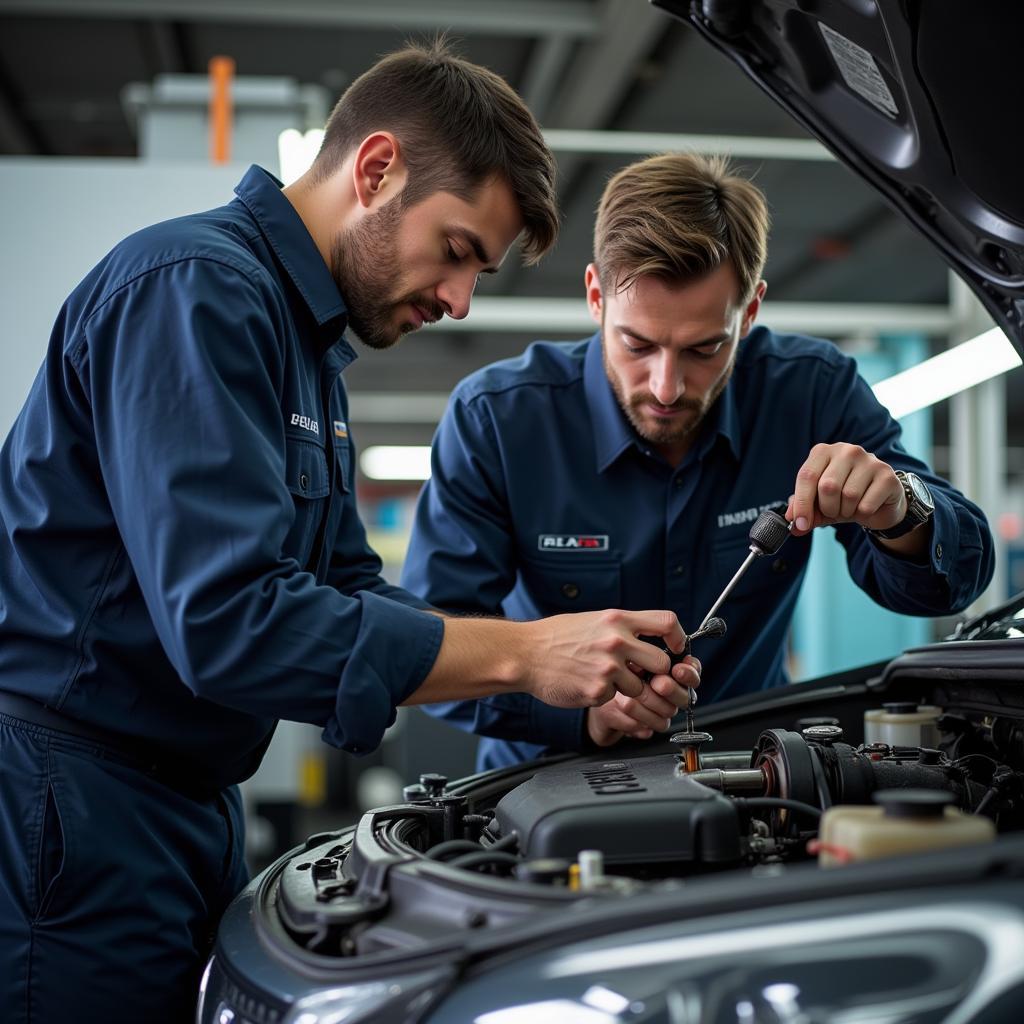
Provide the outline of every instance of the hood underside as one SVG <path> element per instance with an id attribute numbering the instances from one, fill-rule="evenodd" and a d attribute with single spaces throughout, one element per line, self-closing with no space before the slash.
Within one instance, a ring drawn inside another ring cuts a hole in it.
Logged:
<path id="1" fill-rule="evenodd" d="M 939 250 L 950 267 L 966 281 L 1021 355 L 1024 351 L 1024 194 L 1018 185 L 1021 142 L 1012 120 L 1024 97 L 1018 54 L 1024 21 L 1024 7 L 988 0 L 961 6 L 909 0 L 652 0 L 654 5 L 689 23 L 857 174 L 880 193 Z"/>

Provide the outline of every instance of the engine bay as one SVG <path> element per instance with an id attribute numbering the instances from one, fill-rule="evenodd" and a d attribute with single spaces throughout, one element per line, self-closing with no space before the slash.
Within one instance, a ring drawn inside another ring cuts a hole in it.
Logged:
<path id="1" fill-rule="evenodd" d="M 977 679 L 967 684 L 949 672 L 949 648 L 977 645 L 935 645 L 885 666 L 885 677 L 794 688 L 746 701 L 741 710 L 709 708 L 700 723 L 723 737 L 720 743 L 688 724 L 667 742 L 600 754 L 553 759 L 477 776 L 449 785 L 443 775 L 426 774 L 405 789 L 405 802 L 365 813 L 355 827 L 311 837 L 263 880 L 262 898 L 281 935 L 310 953 L 332 958 L 409 954 L 470 933 L 563 914 L 575 905 L 684 891 L 689 895 L 715 879 L 764 876 L 765 882 L 792 871 L 855 870 L 859 862 L 998 843 L 1001 835 L 1024 832 L 1024 697 L 1017 687 Z M 942 646 L 944 656 L 929 667 L 933 651 Z"/>

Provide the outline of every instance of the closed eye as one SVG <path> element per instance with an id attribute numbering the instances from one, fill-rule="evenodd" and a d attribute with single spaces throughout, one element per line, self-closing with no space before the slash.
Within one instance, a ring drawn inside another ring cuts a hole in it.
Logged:
<path id="1" fill-rule="evenodd" d="M 687 351 L 697 358 L 705 360 L 714 358 L 719 352 L 722 347 L 722 342 L 707 346 L 702 346 L 689 349 Z"/>
<path id="2" fill-rule="evenodd" d="M 635 341 L 639 340 L 625 334 L 622 338 L 622 343 L 623 347 L 628 354 L 635 355 L 641 355 L 651 350 L 653 346 L 642 342 L 638 344 L 630 344 L 630 340 Z"/>

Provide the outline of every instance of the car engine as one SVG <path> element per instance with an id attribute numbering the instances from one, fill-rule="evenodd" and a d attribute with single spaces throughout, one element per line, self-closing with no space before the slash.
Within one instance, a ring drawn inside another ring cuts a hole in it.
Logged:
<path id="1" fill-rule="evenodd" d="M 717 750 L 710 736 L 689 728 L 672 736 L 668 750 L 637 749 L 617 758 L 575 757 L 521 766 L 449 786 L 444 776 L 427 774 L 405 790 L 406 803 L 368 812 L 353 829 L 314 836 L 273 875 L 265 894 L 289 939 L 310 951 L 336 958 L 405 951 L 465 930 L 500 927 L 584 901 L 676 889 L 725 872 L 776 873 L 807 867 L 833 868 L 886 857 L 996 841 L 999 834 L 1024 829 L 1024 723 L 1019 716 L 966 713 L 947 692 L 949 709 L 908 700 L 891 702 L 863 713 L 864 734 L 851 741 L 837 717 L 797 718 L 789 727 L 760 728 L 749 748 Z"/>

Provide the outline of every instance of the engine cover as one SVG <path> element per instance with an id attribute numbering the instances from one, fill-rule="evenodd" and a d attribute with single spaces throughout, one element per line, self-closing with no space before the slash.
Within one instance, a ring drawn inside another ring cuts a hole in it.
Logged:
<path id="1" fill-rule="evenodd" d="M 635 865 L 665 863 L 673 861 L 719 863 L 740 860 L 741 853 L 739 818 L 731 799 L 677 773 L 675 756 L 667 755 L 632 760 L 561 764 L 541 769 L 532 778 L 506 795 L 496 806 L 493 827 L 503 836 L 516 831 L 521 853 L 528 858 L 554 857 L 574 859 L 581 849 L 601 849 L 606 864 Z"/>

